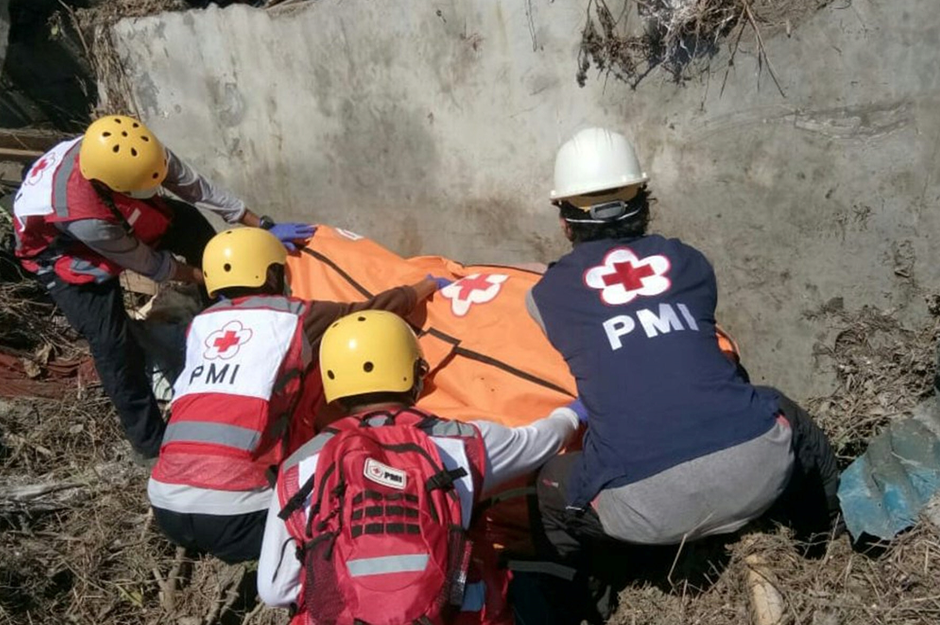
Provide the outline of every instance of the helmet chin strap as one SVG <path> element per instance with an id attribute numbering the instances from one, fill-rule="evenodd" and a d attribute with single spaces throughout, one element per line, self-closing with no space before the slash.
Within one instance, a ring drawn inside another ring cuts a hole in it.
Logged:
<path id="1" fill-rule="evenodd" d="M 639 213 L 643 207 L 628 211 L 629 202 L 621 200 L 608 202 L 592 205 L 586 210 L 580 207 L 575 207 L 589 214 L 591 218 L 580 219 L 564 217 L 564 220 L 569 223 L 580 223 L 599 224 L 616 222 L 633 216 Z"/>

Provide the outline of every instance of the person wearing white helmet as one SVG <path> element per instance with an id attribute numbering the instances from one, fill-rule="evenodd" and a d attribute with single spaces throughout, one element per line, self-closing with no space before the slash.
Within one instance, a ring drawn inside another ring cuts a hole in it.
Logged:
<path id="1" fill-rule="evenodd" d="M 751 386 L 744 371 L 723 354 L 716 339 L 715 313 L 717 293 L 715 271 L 702 253 L 683 242 L 647 232 L 650 216 L 649 176 L 642 169 L 632 145 L 623 135 L 599 127 L 581 131 L 558 150 L 551 201 L 558 209 L 563 232 L 574 248 L 550 267 L 527 296 L 528 310 L 569 365 L 588 418 L 583 451 L 559 456 L 544 467 L 537 482 L 540 509 L 552 555 L 576 565 L 587 544 L 600 540 L 640 544 L 665 545 L 733 531 L 775 507 L 805 536 L 828 531 L 837 510 L 838 470 L 827 438 L 804 411 L 776 389 Z"/>

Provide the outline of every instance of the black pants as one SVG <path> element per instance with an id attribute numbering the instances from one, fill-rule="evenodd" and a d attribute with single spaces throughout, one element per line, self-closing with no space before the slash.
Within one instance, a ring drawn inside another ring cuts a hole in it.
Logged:
<path id="1" fill-rule="evenodd" d="M 247 514 L 225 516 L 175 512 L 153 507 L 154 518 L 158 526 L 173 543 L 199 554 L 208 553 L 230 564 L 259 559 L 267 512 L 263 510 Z"/>
<path id="2" fill-rule="evenodd" d="M 538 518 L 533 519 L 533 538 L 540 559 L 557 562 L 575 570 L 574 579 L 563 579 L 548 573 L 517 575 L 509 592 L 515 595 L 513 603 L 518 623 L 544 623 L 548 625 L 576 625 L 585 620 L 592 624 L 606 622 L 615 608 L 616 597 L 604 573 L 610 561 L 618 559 L 624 550 L 623 546 L 605 534 L 599 518 L 593 508 L 578 510 L 568 508 L 568 491 L 572 470 L 581 452 L 571 452 L 554 458 L 544 465 L 537 478 Z"/>
<path id="3" fill-rule="evenodd" d="M 56 277 L 49 291 L 50 295 L 72 326 L 89 342 L 97 371 L 105 391 L 115 406 L 127 438 L 135 450 L 148 459 L 158 456 L 165 426 L 145 372 L 143 352 L 129 329 L 129 320 L 124 307 L 122 290 L 116 278 L 99 284 L 76 285 L 67 283 Z M 200 266 L 202 250 L 216 231 L 195 207 L 174 200 L 170 204 L 174 211 L 172 223 L 165 235 L 161 247 L 184 257 L 190 265 Z"/>
<path id="4" fill-rule="evenodd" d="M 595 510 L 589 506 L 584 510 L 568 509 L 568 492 L 571 481 L 571 473 L 575 464 L 581 456 L 581 452 L 573 452 L 554 457 L 545 464 L 539 473 L 537 480 L 537 493 L 542 531 L 535 532 L 536 546 L 539 551 L 557 561 L 575 568 L 580 568 L 589 557 L 589 550 L 592 545 L 613 540 L 605 534 L 600 520 Z"/>
<path id="5" fill-rule="evenodd" d="M 795 457 L 794 471 L 787 488 L 766 516 L 792 527 L 798 540 L 815 542 L 829 534 L 840 520 L 840 508 L 837 494 L 840 478 L 837 460 L 826 435 L 806 411 L 778 390 L 780 398 L 780 410 L 791 426 L 792 436 L 792 446 Z"/>

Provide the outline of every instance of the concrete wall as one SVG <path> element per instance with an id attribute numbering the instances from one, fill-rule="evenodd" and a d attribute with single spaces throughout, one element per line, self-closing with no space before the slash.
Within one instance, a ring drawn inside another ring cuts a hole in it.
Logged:
<path id="1" fill-rule="evenodd" d="M 940 30 L 935 0 L 858 1 L 834 4 L 764 43 L 786 96 L 782 98 L 752 54 L 739 52 L 722 94 L 726 52 L 714 59 L 715 72 L 680 87 L 653 73 L 635 92 L 617 80 L 591 77 L 583 90 L 573 80 L 586 1 L 364 0 L 322 0 L 282 13 L 234 7 L 123 21 L 116 28 L 119 49 L 131 74 L 139 111 L 167 143 L 211 175 L 241 192 L 259 212 L 347 227 L 377 238 L 402 254 L 438 253 L 473 261 L 549 260 L 565 250 L 548 198 L 555 150 L 563 140 L 585 125 L 610 125 L 634 137 L 657 199 L 655 228 L 698 245 L 715 263 L 721 289 L 720 320 L 739 338 L 752 373 L 801 397 L 826 393 L 833 380 L 812 356 L 814 342 L 831 340 L 831 328 L 804 315 L 838 296 L 849 310 L 868 304 L 895 309 L 911 324 L 926 319 L 924 295 L 936 285 L 940 267 L 931 243 L 940 238 L 937 168 L 940 133 Z"/>

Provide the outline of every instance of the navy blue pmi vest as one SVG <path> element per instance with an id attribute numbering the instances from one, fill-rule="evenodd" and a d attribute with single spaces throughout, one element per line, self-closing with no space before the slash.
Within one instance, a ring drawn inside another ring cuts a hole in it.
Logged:
<path id="1" fill-rule="evenodd" d="M 742 380 L 733 364 L 720 351 L 715 335 L 716 279 L 711 265 L 699 251 L 677 240 L 650 235 L 635 239 L 583 242 L 551 267 L 532 291 L 551 343 L 565 358 L 577 384 L 579 395 L 590 415 L 582 456 L 574 471 L 569 489 L 570 504 L 585 508 L 601 489 L 633 483 L 689 460 L 739 444 L 766 433 L 773 425 L 779 401 L 772 391 L 759 390 Z"/>

